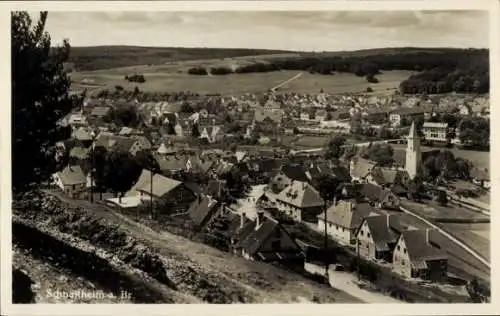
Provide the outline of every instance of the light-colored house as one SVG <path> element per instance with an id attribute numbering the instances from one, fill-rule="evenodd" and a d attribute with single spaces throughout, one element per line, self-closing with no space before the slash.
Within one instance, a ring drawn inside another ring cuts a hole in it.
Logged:
<path id="1" fill-rule="evenodd" d="M 413 278 L 420 278 L 420 279 L 437 281 L 445 279 L 447 276 L 448 254 L 436 244 L 432 242 L 430 230 L 407 230 L 402 232 L 398 239 L 394 250 L 392 263 L 394 272 L 403 276 L 408 279 Z"/>
<path id="2" fill-rule="evenodd" d="M 350 164 L 350 174 L 352 178 L 352 181 L 362 183 L 366 182 L 367 178 L 370 174 L 370 173 L 377 165 L 375 162 L 365 159 L 361 157 L 356 157 L 355 159 L 351 159 Z"/>
<path id="3" fill-rule="evenodd" d="M 389 116 L 389 120 L 392 127 L 398 127 L 406 124 L 414 120 L 419 117 L 424 118 L 426 110 L 422 108 L 418 107 L 409 108 L 405 107 L 401 107 L 397 109 L 390 112 Z"/>
<path id="4" fill-rule="evenodd" d="M 136 184 L 131 190 L 133 192 L 137 192 L 140 198 L 145 202 L 150 201 L 151 199 L 158 201 L 160 200 L 169 204 L 169 209 L 187 209 L 191 202 L 195 200 L 195 194 L 181 182 L 164 176 L 159 174 L 154 174 L 151 182 L 151 172 L 144 169 Z M 166 212 L 171 210 L 162 210 Z"/>
<path id="5" fill-rule="evenodd" d="M 80 166 L 76 165 L 69 165 L 61 171 L 55 173 L 52 177 L 54 184 L 60 188 L 63 192 L 72 198 L 80 198 L 85 195 L 86 189 L 86 177 L 82 170 Z"/>
<path id="6" fill-rule="evenodd" d="M 327 211 L 326 224 L 327 234 L 331 236 L 336 241 L 344 245 L 355 245 L 356 233 L 364 218 L 368 216 L 374 216 L 378 214 L 373 207 L 366 203 L 358 203 L 348 200 L 350 201 L 341 201 L 330 206 Z M 318 230 L 324 233 L 325 229 L 325 212 L 318 214 L 317 218 Z"/>
<path id="7" fill-rule="evenodd" d="M 310 112 L 306 111 L 302 112 L 300 114 L 300 120 L 302 120 L 306 121 L 310 120 Z"/>
<path id="8" fill-rule="evenodd" d="M 199 137 L 201 139 L 206 139 L 209 143 L 213 143 L 217 141 L 218 137 L 220 134 L 222 130 L 221 130 L 220 126 L 210 126 L 208 127 L 203 127 Z"/>
<path id="9" fill-rule="evenodd" d="M 448 128 L 448 123 L 426 122 L 424 122 L 422 129 L 424 136 L 426 141 L 437 142 L 447 143 L 449 140 L 447 136 Z"/>
<path id="10" fill-rule="evenodd" d="M 365 217 L 356 234 L 356 251 L 362 256 L 371 260 L 383 260 L 387 262 L 392 262 L 393 256 L 393 251 L 399 235 L 400 229 L 396 216 L 386 215 L 382 215 L 378 216 L 373 216 Z"/>
<path id="11" fill-rule="evenodd" d="M 316 222 L 317 216 L 322 210 L 324 206 L 324 202 L 318 191 L 307 182 L 297 181 L 292 181 L 292 183 L 280 192 L 276 198 L 276 205 L 279 211 L 298 222 L 303 221 Z"/>
<path id="12" fill-rule="evenodd" d="M 458 104 L 459 114 L 464 116 L 468 116 L 472 114 L 472 110 L 470 106 L 465 102 Z"/>

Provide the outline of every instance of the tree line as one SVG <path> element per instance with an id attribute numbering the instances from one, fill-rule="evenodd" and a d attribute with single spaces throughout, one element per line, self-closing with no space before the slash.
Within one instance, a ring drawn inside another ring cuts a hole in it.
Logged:
<path id="1" fill-rule="evenodd" d="M 455 92 L 472 93 L 489 93 L 489 64 L 488 49 L 444 49 L 435 51 L 423 52 L 402 51 L 395 54 L 380 54 L 376 55 L 343 57 L 333 56 L 317 56 L 283 59 L 277 59 L 266 62 L 258 62 L 239 66 L 234 69 L 224 66 L 211 68 L 210 73 L 216 75 L 268 72 L 284 70 L 298 70 L 325 75 L 332 75 L 336 73 L 351 73 L 360 77 L 365 77 L 369 83 L 378 83 L 376 76 L 382 71 L 399 70 L 405 70 L 418 72 L 401 83 L 400 89 L 403 93 L 412 94 L 418 94 L 425 93 L 429 94 Z M 199 75 L 208 75 L 209 71 L 203 67 L 197 66 L 188 70 L 188 74 Z"/>

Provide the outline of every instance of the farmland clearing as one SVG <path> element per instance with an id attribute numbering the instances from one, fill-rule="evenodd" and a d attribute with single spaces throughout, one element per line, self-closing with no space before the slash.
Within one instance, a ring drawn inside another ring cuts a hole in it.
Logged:
<path id="1" fill-rule="evenodd" d="M 406 71 L 386 71 L 376 77 L 381 81 L 376 84 L 368 83 L 364 77 L 358 77 L 349 73 L 336 73 L 332 75 L 313 74 L 299 71 L 291 71 L 287 70 L 263 73 L 254 73 L 202 76 L 188 74 L 187 70 L 192 67 L 199 66 L 203 67 L 222 66 L 233 67 L 260 60 L 255 57 L 246 57 L 221 60 L 191 61 L 175 62 L 159 65 L 146 65 L 90 71 L 75 72 L 71 73 L 72 85 L 72 90 L 81 90 L 91 83 L 93 87 L 98 86 L 109 89 L 119 85 L 125 89 L 132 90 L 137 86 L 141 91 L 150 92 L 176 92 L 188 90 L 200 94 L 211 94 L 215 93 L 235 95 L 235 96 L 247 93 L 263 93 L 285 82 L 282 86 L 277 89 L 278 92 L 311 93 L 319 93 L 322 88 L 325 93 L 335 94 L 361 92 L 366 91 L 367 87 L 372 87 L 374 94 L 385 94 L 394 92 L 401 82 L 409 77 L 412 72 Z M 144 75 L 146 82 L 140 84 L 127 82 L 124 77 L 132 73 L 139 73 Z M 286 81 L 298 75 L 295 80 Z"/>

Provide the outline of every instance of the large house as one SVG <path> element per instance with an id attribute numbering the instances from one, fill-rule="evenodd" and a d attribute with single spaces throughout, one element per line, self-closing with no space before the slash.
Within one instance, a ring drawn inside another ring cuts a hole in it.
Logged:
<path id="1" fill-rule="evenodd" d="M 192 203 L 188 210 L 188 213 L 195 226 L 196 229 L 201 230 L 207 226 L 217 215 L 221 210 L 222 206 L 220 202 L 216 200 L 209 196 L 198 195 L 197 199 Z"/>
<path id="2" fill-rule="evenodd" d="M 425 118 L 425 109 L 418 107 L 410 107 L 412 108 L 405 107 L 401 107 L 389 113 L 389 120 L 392 127 L 398 127 L 404 125 L 409 122 L 413 121 L 417 118 Z"/>
<path id="3" fill-rule="evenodd" d="M 279 172 L 270 180 L 269 186 L 272 191 L 276 193 L 280 192 L 294 181 L 298 181 L 305 182 L 310 181 L 304 168 L 304 167 L 298 164 L 285 164 L 280 167 Z"/>
<path id="4" fill-rule="evenodd" d="M 356 247 L 357 252 L 362 256 L 372 260 L 383 260 L 387 262 L 392 262 L 393 256 L 393 251 L 400 232 L 399 224 L 395 216 L 385 215 L 381 215 L 379 216 L 373 216 L 365 217 L 357 232 L 356 237 L 357 242 Z"/>
<path id="5" fill-rule="evenodd" d="M 407 278 L 418 278 L 436 281 L 443 280 L 447 275 L 447 253 L 437 245 L 431 241 L 431 232 L 428 230 L 409 230 L 402 232 L 397 241 L 393 256 L 393 271 Z"/>
<path id="6" fill-rule="evenodd" d="M 318 191 L 307 182 L 297 181 L 293 181 L 292 183 L 280 192 L 276 198 L 276 205 L 279 211 L 297 221 L 305 221 L 314 222 L 316 221 L 316 217 L 322 210 L 324 206 L 324 202 Z"/>
<path id="7" fill-rule="evenodd" d="M 447 143 L 449 140 L 447 136 L 448 134 L 448 124 L 446 123 L 424 122 L 422 129 L 426 142 L 430 142 Z"/>
<path id="8" fill-rule="evenodd" d="M 374 162 L 360 157 L 356 157 L 356 158 L 351 160 L 350 163 L 350 174 L 353 182 L 354 181 L 360 183 L 364 183 L 367 181 L 367 177 L 369 176 L 371 171 L 375 168 L 377 164 Z"/>
<path id="9" fill-rule="evenodd" d="M 356 238 L 356 232 L 365 217 L 378 215 L 375 209 L 367 203 L 357 203 L 354 201 L 348 200 L 350 201 L 340 201 L 339 203 L 335 203 L 329 207 L 326 213 L 326 219 L 325 217 L 325 213 L 318 214 L 317 219 L 318 229 L 323 232 L 325 231 L 325 220 L 327 233 L 329 235 L 338 242 L 345 245 L 354 245 Z"/>
<path id="10" fill-rule="evenodd" d="M 291 236 L 287 232 L 282 225 L 272 218 L 265 216 L 263 212 L 258 212 L 255 220 L 251 220 L 246 218 L 245 214 L 235 216 L 230 228 L 232 233 L 231 240 L 231 246 L 233 253 L 241 255 L 247 260 L 272 262 L 279 261 L 301 260 L 303 258 L 301 249 Z"/>
<path id="11" fill-rule="evenodd" d="M 154 174 L 151 180 L 151 172 L 144 169 L 136 184 L 130 191 L 135 192 L 142 201 L 146 202 L 151 200 L 156 201 L 162 201 L 168 203 L 170 209 L 166 210 L 158 210 L 161 212 L 166 211 L 170 211 L 174 208 L 181 210 L 187 209 L 191 202 L 195 201 L 195 195 L 184 183 L 158 174 Z"/>
<path id="12" fill-rule="evenodd" d="M 69 165 L 61 171 L 55 173 L 52 177 L 54 183 L 67 195 L 72 198 L 81 198 L 86 192 L 87 178 L 79 165 Z"/>
<path id="13" fill-rule="evenodd" d="M 368 202 L 374 206 L 381 209 L 398 209 L 400 204 L 399 199 L 393 191 L 378 186 L 370 183 L 365 183 L 360 185 L 359 186 L 359 197 L 364 200 Z"/>
<path id="14" fill-rule="evenodd" d="M 110 133 L 101 132 L 94 142 L 94 147 L 103 147 L 109 151 L 120 151 L 127 152 L 134 156 L 140 151 L 150 149 L 151 145 L 149 141 L 143 136 L 133 137 L 128 137 L 115 135 Z"/>

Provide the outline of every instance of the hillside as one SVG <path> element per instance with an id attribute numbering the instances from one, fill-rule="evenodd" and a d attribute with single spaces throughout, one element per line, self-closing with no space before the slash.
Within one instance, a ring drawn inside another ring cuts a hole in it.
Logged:
<path id="1" fill-rule="evenodd" d="M 77 71 L 105 69 L 132 66 L 136 65 L 161 64 L 178 61 L 209 59 L 215 59 L 244 56 L 252 56 L 288 53 L 284 51 L 272 50 L 244 49 L 195 48 L 151 47 L 125 46 L 96 46 L 94 47 L 72 47 L 69 62 L 70 67 Z"/>
<path id="2" fill-rule="evenodd" d="M 51 298 L 43 294 L 45 288 L 52 288 L 65 280 L 80 279 L 86 287 L 91 282 L 96 289 L 108 293 L 119 293 L 123 289 L 132 295 L 131 301 L 143 303 L 175 303 L 198 302 L 221 303 L 274 303 L 309 302 L 330 303 L 334 302 L 357 303 L 358 299 L 338 290 L 268 264 L 252 262 L 167 232 L 158 232 L 102 207 L 85 201 L 75 201 L 59 196 L 44 195 L 15 203 L 13 210 L 13 240 L 16 247 L 15 267 L 23 270 L 36 283 L 38 301 L 45 302 Z M 43 272 L 35 269 L 36 263 L 44 261 L 58 268 L 62 276 L 57 276 L 49 265 Z M 53 282 L 41 284 L 41 275 L 54 276 Z M 26 258 L 33 262 L 29 264 L 22 264 Z M 69 285 L 64 284 L 65 288 L 72 289 Z"/>

